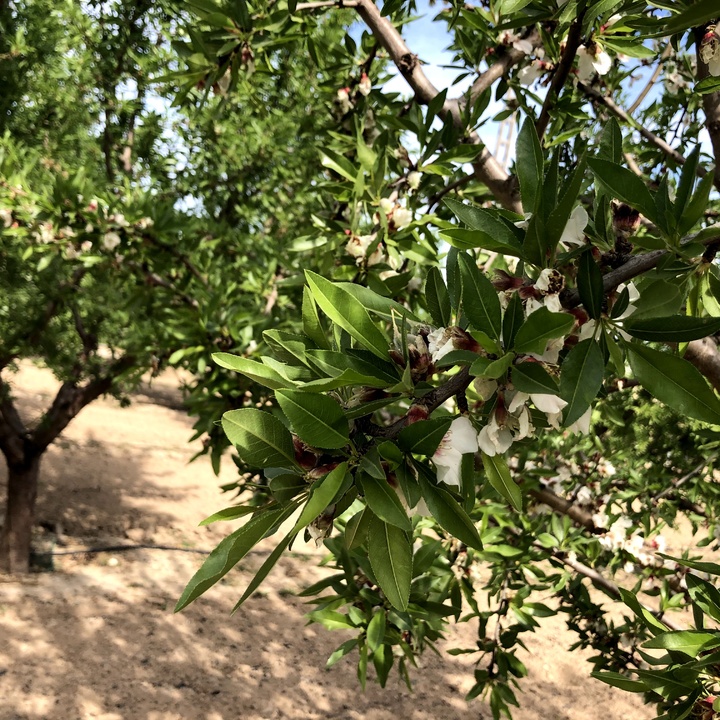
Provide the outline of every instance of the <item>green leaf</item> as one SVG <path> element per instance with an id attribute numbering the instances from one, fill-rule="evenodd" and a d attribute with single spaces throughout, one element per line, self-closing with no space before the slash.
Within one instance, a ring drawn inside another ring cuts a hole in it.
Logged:
<path id="1" fill-rule="evenodd" d="M 275 390 L 294 387 L 294 383 L 285 378 L 272 368 L 258 362 L 243 357 L 222 352 L 220 353 L 214 353 L 212 357 L 215 363 L 224 368 L 236 371 L 248 377 L 254 381 L 268 388 Z"/>
<path id="2" fill-rule="evenodd" d="M 297 532 L 317 518 L 322 513 L 336 500 L 345 483 L 348 472 L 348 464 L 344 461 L 329 473 L 315 482 L 311 489 L 310 495 L 292 531 Z"/>
<path id="3" fill-rule="evenodd" d="M 700 318 L 683 315 L 674 315 L 674 316 L 643 319 L 635 319 L 631 316 L 623 322 L 623 329 L 632 336 L 642 340 L 658 342 L 687 342 L 705 337 L 720 331 L 720 318 Z"/>
<path id="4" fill-rule="evenodd" d="M 300 493 L 308 489 L 309 485 L 305 478 L 299 475 L 283 473 L 272 477 L 269 482 L 269 487 L 271 492 L 278 502 L 283 503 L 287 503 Z"/>
<path id="5" fill-rule="evenodd" d="M 408 532 L 412 531 L 412 525 L 396 491 L 391 487 L 386 479 L 376 479 L 364 473 L 357 473 L 356 483 L 363 494 L 368 506 L 377 517 Z"/>
<path id="6" fill-rule="evenodd" d="M 235 520 L 246 515 L 257 511 L 257 507 L 245 505 L 237 505 L 226 508 L 215 513 L 202 520 L 199 524 L 199 526 L 206 526 L 219 521 Z"/>
<path id="7" fill-rule="evenodd" d="M 317 306 L 309 289 L 306 285 L 303 290 L 302 312 L 303 330 L 304 334 L 312 340 L 319 348 L 329 349 L 330 345 L 328 339 L 327 332 L 323 326 L 318 313 Z"/>
<path id="8" fill-rule="evenodd" d="M 292 505 L 287 508 L 281 508 L 259 514 L 219 543 L 188 583 L 176 605 L 175 612 L 180 611 L 215 584 L 247 554 L 251 548 L 265 536 L 269 531 L 292 513 L 297 505 Z"/>
<path id="9" fill-rule="evenodd" d="M 412 549 L 408 537 L 404 531 L 375 517 L 371 523 L 368 534 L 368 555 L 372 569 L 380 587 L 389 601 L 397 610 L 404 612 L 408 605 L 412 575 Z"/>
<path id="10" fill-rule="evenodd" d="M 430 314 L 433 321 L 438 327 L 447 327 L 451 324 L 452 310 L 449 295 L 441 273 L 437 267 L 432 267 L 429 272 L 426 280 L 425 289 L 425 297 Z"/>
<path id="11" fill-rule="evenodd" d="M 373 616 L 367 628 L 367 641 L 369 649 L 374 652 L 383 644 L 385 635 L 386 623 L 386 615 L 384 610 L 381 607 Z"/>
<path id="12" fill-rule="evenodd" d="M 353 516 L 348 522 L 345 529 L 344 538 L 345 546 L 348 550 L 352 550 L 363 545 L 367 538 L 368 531 L 373 515 L 372 511 L 367 507 L 365 507 Z"/>
<path id="13" fill-rule="evenodd" d="M 291 468 L 295 466 L 295 454 L 291 434 L 279 420 L 268 413 L 252 408 L 246 408 L 226 412 L 222 419 L 223 430 L 232 444 L 236 447 L 241 459 L 250 466 L 259 468 L 274 467 L 282 467 Z"/>
<path id="14" fill-rule="evenodd" d="M 479 248 L 489 252 L 494 252 L 519 258 L 523 258 L 523 250 L 517 241 L 512 244 L 504 243 L 498 240 L 493 236 L 487 233 L 461 228 L 451 228 L 442 230 L 440 234 L 450 245 L 461 250 L 467 250 Z M 504 231 L 510 236 L 514 237 L 514 234 L 505 228 Z"/>
<path id="15" fill-rule="evenodd" d="M 564 411 L 564 425 L 571 425 L 585 413 L 601 388 L 604 374 L 605 363 L 602 351 L 596 340 L 588 339 L 579 343 L 569 352 L 562 365 L 560 383 L 560 397 L 568 403 Z"/>
<path id="16" fill-rule="evenodd" d="M 306 443 L 312 447 L 334 449 L 342 448 L 349 443 L 349 427 L 348 422 L 338 403 L 328 396 L 291 390 L 281 390 L 276 393 L 276 398 L 281 408 L 289 420 L 296 434 Z"/>
<path id="17" fill-rule="evenodd" d="M 503 316 L 503 343 L 505 348 L 511 348 L 513 346 L 517 332 L 524 322 L 525 317 L 522 299 L 518 293 L 513 293 Z"/>
<path id="18" fill-rule="evenodd" d="M 501 377 L 505 374 L 515 358 L 515 353 L 509 352 L 495 360 L 488 362 L 489 358 L 480 357 L 474 362 L 470 369 L 471 376 L 482 376 L 492 379 L 496 379 Z"/>
<path id="19" fill-rule="evenodd" d="M 621 674 L 613 672 L 592 672 L 591 676 L 607 684 L 621 689 L 628 692 L 646 692 L 650 689 L 644 683 L 631 679 Z"/>
<path id="20" fill-rule="evenodd" d="M 418 475 L 421 493 L 432 515 L 441 527 L 466 545 L 477 550 L 482 550 L 482 544 L 475 525 L 462 507 L 448 491 L 430 482 L 422 471 Z M 420 467 L 430 473 L 424 466 Z"/>
<path id="21" fill-rule="evenodd" d="M 682 169 L 676 193 L 674 209 L 676 221 L 680 221 L 690 201 L 691 196 L 697 177 L 696 172 L 699 164 L 700 150 L 700 145 L 697 145 L 687 159 Z M 718 81 L 720 78 L 714 78 Z"/>
<path id="22" fill-rule="evenodd" d="M 305 274 L 314 299 L 325 314 L 365 348 L 369 350 L 382 359 L 387 358 L 388 354 L 389 343 L 383 334 L 373 323 L 366 309 L 351 293 L 319 275 L 307 270 Z"/>
<path id="23" fill-rule="evenodd" d="M 452 423 L 453 417 L 445 417 L 441 418 L 433 418 L 416 422 L 402 429 L 398 437 L 398 445 L 404 452 L 420 454 L 429 456 L 434 453 Z"/>
<path id="24" fill-rule="evenodd" d="M 720 77 L 713 76 L 709 76 L 697 83 L 694 88 L 694 93 L 701 95 L 709 94 L 720 91 Z"/>
<path id="25" fill-rule="evenodd" d="M 462 282 L 463 311 L 474 329 L 484 332 L 492 338 L 496 340 L 500 338 L 502 317 L 500 301 L 497 292 L 492 284 L 479 269 L 474 259 L 464 253 L 460 253 L 459 257 Z"/>
<path id="26" fill-rule="evenodd" d="M 577 283 L 579 295 L 585 309 L 590 317 L 597 320 L 601 317 L 604 294 L 603 279 L 600 269 L 593 258 L 592 252 L 589 248 L 581 256 L 579 261 Z"/>
<path id="27" fill-rule="evenodd" d="M 326 663 L 326 669 L 331 667 L 348 654 L 358 645 L 358 638 L 354 638 L 344 642 L 331 654 Z"/>
<path id="28" fill-rule="evenodd" d="M 717 635 L 712 633 L 687 630 L 689 631 L 677 631 L 662 633 L 643 643 L 643 647 L 649 649 L 664 649 L 681 652 L 692 657 L 696 657 L 704 646 L 710 642 L 717 639 Z"/>
<path id="29" fill-rule="evenodd" d="M 670 19 L 664 29 L 664 34 L 669 35 L 684 31 L 688 29 L 700 26 L 709 21 L 718 18 L 719 10 L 717 0 L 699 0 Z"/>
<path id="30" fill-rule="evenodd" d="M 522 496 L 519 488 L 510 475 L 509 469 L 504 458 L 501 455 L 491 456 L 481 453 L 482 458 L 487 477 L 490 483 L 495 490 L 510 503 L 513 508 L 520 512 L 522 511 Z"/>
<path id="31" fill-rule="evenodd" d="M 720 402 L 697 369 L 684 359 L 634 343 L 627 343 L 628 356 L 633 373 L 642 386 L 652 395 L 670 407 L 687 416 L 715 425 L 720 424 Z"/>
<path id="32" fill-rule="evenodd" d="M 534 123 L 531 118 L 527 116 L 518 135 L 516 146 L 516 173 L 519 181 L 523 210 L 527 213 L 536 211 L 541 192 L 544 165 L 543 160 L 543 154 Z"/>
<path id="33" fill-rule="evenodd" d="M 284 552 L 297 535 L 296 531 L 290 531 L 274 549 L 259 568 L 243 593 L 241 597 L 230 612 L 234 614 L 255 591 L 277 563 Z"/>
<path id="34" fill-rule="evenodd" d="M 642 179 L 629 170 L 621 166 L 603 159 L 595 158 L 588 161 L 591 168 L 597 180 L 612 196 L 633 207 L 638 210 L 649 219 L 654 222 L 658 222 L 658 217 L 654 199 Z"/>
<path id="35" fill-rule="evenodd" d="M 621 128 L 616 118 L 612 117 L 606 124 L 600 138 L 600 143 L 598 151 L 598 157 L 619 165 L 623 160 L 623 142 Z"/>
<path id="36" fill-rule="evenodd" d="M 545 350 L 548 340 L 564 336 L 569 333 L 576 319 L 568 313 L 553 313 L 543 306 L 531 314 L 517 332 L 513 349 L 518 353 L 527 353 L 542 354 Z"/>
<path id="37" fill-rule="evenodd" d="M 666 316 L 677 312 L 683 304 L 683 296 L 677 285 L 663 280 L 658 280 L 643 286 L 640 297 L 635 304 L 636 309 L 632 316 L 634 321 L 640 318 Z M 613 311 L 614 315 L 621 314 Z"/>
<path id="38" fill-rule="evenodd" d="M 520 391 L 529 394 L 546 394 L 559 395 L 559 389 L 556 382 L 544 368 L 541 364 L 533 362 L 525 362 L 514 366 L 512 370 L 512 382 L 515 388 Z"/>

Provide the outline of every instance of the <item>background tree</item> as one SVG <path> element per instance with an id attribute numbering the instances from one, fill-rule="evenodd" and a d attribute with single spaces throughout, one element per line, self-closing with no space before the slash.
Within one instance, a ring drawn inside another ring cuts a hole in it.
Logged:
<path id="1" fill-rule="evenodd" d="M 170 4 L 137 2 L 66 4 L 31 2 L 3 6 L 5 52 L 0 66 L 9 91 L 3 95 L 0 197 L 2 244 L 2 306 L 0 310 L 0 446 L 8 466 L 8 499 L 0 537 L 0 570 L 27 573 L 41 456 L 83 407 L 107 392 L 127 401 L 127 391 L 147 372 L 157 373 L 170 359 L 191 369 L 204 384 L 197 397 L 215 399 L 219 385 L 227 391 L 221 409 L 237 406 L 249 386 L 233 390 L 206 362 L 213 350 L 248 346 L 255 328 L 275 327 L 288 301 L 276 297 L 287 255 L 293 261 L 291 243 L 282 236 L 308 222 L 319 202 L 307 191 L 319 171 L 306 160 L 325 120 L 319 88 L 325 81 L 302 62 L 292 61 L 281 49 L 274 53 L 276 76 L 259 74 L 255 87 L 264 91 L 263 99 L 224 98 L 221 84 L 211 89 L 202 108 L 171 109 L 171 99 L 148 81 L 178 59 L 168 40 L 179 31 L 179 17 Z M 36 423 L 20 417 L 12 397 L 11 374 L 23 357 L 47 364 L 62 384 L 57 396 Z M 290 156 L 283 155 L 291 138 L 300 145 Z M 278 210 L 270 198 L 286 200 L 287 210 Z M 259 114 L 259 108 L 272 110 L 269 118 Z M 331 23 L 322 32 L 338 33 Z"/>

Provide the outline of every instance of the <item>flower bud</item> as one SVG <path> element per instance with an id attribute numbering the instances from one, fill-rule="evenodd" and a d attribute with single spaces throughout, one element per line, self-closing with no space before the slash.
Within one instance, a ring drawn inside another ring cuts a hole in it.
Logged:
<path id="1" fill-rule="evenodd" d="M 632 233 L 636 232 L 640 224 L 640 213 L 624 203 L 614 208 L 613 215 L 613 224 L 616 231 L 626 233 Z"/>

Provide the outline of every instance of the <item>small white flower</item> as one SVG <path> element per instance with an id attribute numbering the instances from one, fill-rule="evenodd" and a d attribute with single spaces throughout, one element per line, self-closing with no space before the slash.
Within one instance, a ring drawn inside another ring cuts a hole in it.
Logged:
<path id="1" fill-rule="evenodd" d="M 422 178 L 422 174 L 417 171 L 411 171 L 407 177 L 407 182 L 408 186 L 411 190 L 415 190 L 418 188 Z"/>
<path id="2" fill-rule="evenodd" d="M 557 364 L 561 350 L 563 349 L 565 341 L 565 337 L 560 337 L 549 340 L 543 353 L 542 354 L 530 353 L 528 355 L 542 362 L 549 364 Z"/>
<path id="3" fill-rule="evenodd" d="M 110 222 L 114 222 L 116 224 L 120 227 L 128 227 L 129 224 L 122 213 L 117 213 L 119 214 L 112 215 L 108 218 Z"/>
<path id="4" fill-rule="evenodd" d="M 2 220 L 4 227 L 7 228 L 11 226 L 13 221 L 12 211 L 7 208 L 0 208 L 0 220 Z"/>
<path id="5" fill-rule="evenodd" d="M 363 73 L 360 81 L 358 87 L 359 92 L 364 96 L 368 96 L 372 89 L 372 83 L 370 79 L 366 73 Z"/>
<path id="6" fill-rule="evenodd" d="M 409 224 L 413 221 L 413 215 L 411 211 L 405 208 L 399 207 L 394 210 L 392 218 L 394 224 L 397 229 L 404 227 Z"/>
<path id="7" fill-rule="evenodd" d="M 680 89 L 685 88 L 687 84 L 683 77 L 678 73 L 674 72 L 664 74 L 664 79 L 668 89 L 670 92 L 675 93 L 679 92 Z"/>
<path id="8" fill-rule="evenodd" d="M 92 247 L 92 241 L 88 240 L 82 242 L 80 248 L 82 252 L 88 252 Z"/>
<path id="9" fill-rule="evenodd" d="M 602 76 L 608 73 L 612 66 L 612 60 L 608 54 L 595 45 L 595 51 L 591 52 L 585 45 L 581 45 L 578 49 L 577 53 L 578 57 L 578 77 L 581 82 L 586 82 L 590 80 L 595 73 Z"/>
<path id="10" fill-rule="evenodd" d="M 511 447 L 513 440 L 513 436 L 511 430 L 498 424 L 495 414 L 493 414 L 486 426 L 482 428 L 478 436 L 478 441 L 480 449 L 489 456 L 494 456 L 498 454 L 503 454 Z"/>
<path id="11" fill-rule="evenodd" d="M 87 233 L 91 233 L 94 231 L 94 227 L 91 223 L 87 223 L 85 227 L 85 232 Z"/>
<path id="12" fill-rule="evenodd" d="M 428 334 L 428 351 L 431 356 L 433 363 L 437 362 L 450 352 L 454 350 L 454 342 L 452 330 L 448 328 L 439 328 Z"/>
<path id="13" fill-rule="evenodd" d="M 508 45 L 512 45 L 513 48 L 527 55 L 533 54 L 533 46 L 531 42 L 522 38 L 518 35 L 509 30 L 505 30 L 500 35 L 498 39 L 498 44 Z"/>
<path id="14" fill-rule="evenodd" d="M 388 198 L 382 198 L 379 202 L 379 206 L 382 211 L 387 215 L 393 212 L 394 206 L 394 202 Z"/>
<path id="15" fill-rule="evenodd" d="M 625 573 L 630 574 L 634 573 L 635 567 L 634 563 L 628 561 L 624 564 L 623 569 Z"/>
<path id="16" fill-rule="evenodd" d="M 422 281 L 420 277 L 414 276 L 407 282 L 407 291 L 412 292 L 419 290 L 422 286 Z"/>
<path id="17" fill-rule="evenodd" d="M 592 413 L 592 409 L 588 408 L 586 412 L 576 421 L 566 428 L 567 432 L 585 435 L 589 433 Z"/>
<path id="18" fill-rule="evenodd" d="M 584 244 L 584 230 L 588 223 L 589 218 L 587 213 L 583 206 L 577 206 L 573 211 L 564 229 L 559 242 L 564 247 L 572 245 L 580 245 Z"/>
<path id="19" fill-rule="evenodd" d="M 375 234 L 370 235 L 360 236 L 352 236 L 350 240 L 346 243 L 345 248 L 346 252 L 356 259 L 356 264 L 361 265 L 366 257 L 369 246 L 373 243 L 376 238 Z"/>
<path id="20" fill-rule="evenodd" d="M 558 294 L 549 294 L 544 299 L 544 306 L 551 312 L 555 313 L 559 313 L 563 311 L 563 308 Z"/>
<path id="21" fill-rule="evenodd" d="M 74 245 L 70 244 L 65 248 L 64 253 L 65 257 L 69 260 L 73 260 L 77 259 L 80 255 L 80 253 Z"/>
<path id="22" fill-rule="evenodd" d="M 111 252 L 121 243 L 121 239 L 119 235 L 115 232 L 106 232 L 102 241 L 102 245 L 104 249 Z"/>
<path id="23" fill-rule="evenodd" d="M 437 479 L 449 485 L 460 486 L 460 473 L 463 454 L 478 452 L 478 436 L 469 419 L 464 416 L 454 419 L 448 431 L 441 441 L 432 458 L 437 470 Z"/>
<path id="24" fill-rule="evenodd" d="M 518 74 L 518 79 L 521 85 L 528 86 L 532 85 L 536 80 L 544 74 L 545 70 L 545 65 L 544 61 L 538 60 L 536 59 L 523 67 Z"/>
<path id="25" fill-rule="evenodd" d="M 608 515 L 604 512 L 600 512 L 592 514 L 592 520 L 594 524 L 597 528 L 607 528 L 609 521 Z"/>
<path id="26" fill-rule="evenodd" d="M 352 104 L 349 98 L 349 92 L 348 88 L 340 88 L 337 92 L 336 100 L 342 114 L 347 114 L 352 108 Z"/>
<path id="27" fill-rule="evenodd" d="M 622 15 L 616 13 L 609 18 L 605 24 L 605 28 L 609 28 L 611 27 L 623 19 Z"/>
<path id="28" fill-rule="evenodd" d="M 720 41 L 715 32 L 707 33 L 701 44 L 700 55 L 702 61 L 708 65 L 708 69 L 711 75 L 716 77 L 720 75 Z"/>
<path id="29" fill-rule="evenodd" d="M 633 282 L 625 284 L 625 283 L 618 285 L 617 290 L 619 296 L 627 287 L 628 293 L 628 306 L 621 315 L 616 318 L 617 320 L 621 320 L 625 319 L 634 313 L 636 309 L 634 303 L 640 298 L 640 294 Z"/>
<path id="30" fill-rule="evenodd" d="M 587 487 L 583 485 L 578 491 L 575 497 L 575 502 L 582 506 L 586 506 L 592 504 L 594 496 L 591 490 Z"/>
<path id="31" fill-rule="evenodd" d="M 140 230 L 144 230 L 154 225 L 153 219 L 149 217 L 144 217 L 137 221 L 136 225 Z"/>

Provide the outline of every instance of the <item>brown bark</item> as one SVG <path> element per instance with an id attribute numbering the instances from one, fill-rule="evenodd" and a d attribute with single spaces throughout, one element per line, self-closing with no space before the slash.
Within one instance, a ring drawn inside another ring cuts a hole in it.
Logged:
<path id="1" fill-rule="evenodd" d="M 36 455 L 20 464 L 8 463 L 8 479 L 7 498 L 4 523 L 0 531 L 0 572 L 18 574 L 29 573 L 32 530 L 34 523 L 40 463 L 40 456 Z"/>
<path id="2" fill-rule="evenodd" d="M 716 390 L 720 392 L 720 353 L 716 342 L 710 336 L 699 340 L 695 340 L 689 343 L 684 356 L 686 360 L 692 363 L 710 382 Z"/>

